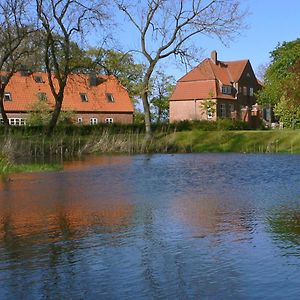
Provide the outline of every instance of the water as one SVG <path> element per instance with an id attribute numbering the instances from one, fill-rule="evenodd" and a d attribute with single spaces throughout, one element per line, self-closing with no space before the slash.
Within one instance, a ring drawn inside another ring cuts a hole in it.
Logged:
<path id="1" fill-rule="evenodd" d="M 79 162 L 66 163 L 64 172 L 13 175 L 9 180 L 0 183 L 0 299 L 300 299 L 300 156 L 295 155 L 203 154 L 181 155 L 95 157 Z"/>

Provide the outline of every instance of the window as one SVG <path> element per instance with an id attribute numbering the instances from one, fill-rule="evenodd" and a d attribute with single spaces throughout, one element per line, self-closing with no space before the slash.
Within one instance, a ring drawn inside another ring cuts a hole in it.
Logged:
<path id="1" fill-rule="evenodd" d="M 245 85 L 243 88 L 243 95 L 246 96 L 247 96 L 248 92 L 247 94 L 247 88 Z"/>
<path id="2" fill-rule="evenodd" d="M 96 118 L 91 118 L 90 121 L 91 126 L 92 125 L 96 125 L 98 123 L 98 119 Z"/>
<path id="3" fill-rule="evenodd" d="M 83 120 L 82 117 L 79 117 L 77 120 L 78 125 L 79 124 L 82 124 Z"/>
<path id="4" fill-rule="evenodd" d="M 230 113 L 233 112 L 234 112 L 234 104 L 230 103 L 229 105 L 229 109 Z"/>
<path id="5" fill-rule="evenodd" d="M 34 78 L 35 82 L 40 83 L 44 83 L 44 82 L 42 78 L 42 76 L 34 76 Z"/>
<path id="6" fill-rule="evenodd" d="M 254 95 L 254 90 L 251 86 L 249 90 L 249 95 L 252 96 Z"/>
<path id="7" fill-rule="evenodd" d="M 213 113 L 212 108 L 208 107 L 210 108 L 207 108 L 207 119 L 212 119 L 213 117 Z"/>
<path id="8" fill-rule="evenodd" d="M 39 92 L 37 95 L 39 101 L 47 101 L 48 100 L 47 95 L 45 92 Z"/>
<path id="9" fill-rule="evenodd" d="M 4 121 L 1 117 L 0 121 L 0 125 L 4 125 Z"/>
<path id="10" fill-rule="evenodd" d="M 84 93 L 80 93 L 80 97 L 82 102 L 88 102 L 88 98 L 87 94 Z"/>
<path id="11" fill-rule="evenodd" d="M 17 126 L 26 125 L 26 120 L 22 118 L 9 118 L 8 121 L 9 119 L 9 124 L 12 125 Z M 3 119 L 2 122 L 3 124 Z"/>
<path id="12" fill-rule="evenodd" d="M 239 93 L 242 93 L 242 88 L 243 87 L 239 86 Z"/>
<path id="13" fill-rule="evenodd" d="M 7 92 L 5 93 L 4 94 L 4 101 L 12 101 L 11 93 Z"/>
<path id="14" fill-rule="evenodd" d="M 106 118 L 105 121 L 106 124 L 112 124 L 113 122 L 113 118 Z"/>
<path id="15" fill-rule="evenodd" d="M 220 117 L 226 117 L 226 104 L 225 103 L 221 103 L 220 106 Z"/>
<path id="16" fill-rule="evenodd" d="M 114 94 L 108 93 L 106 95 L 108 102 L 115 102 L 113 95 Z"/>
<path id="17" fill-rule="evenodd" d="M 225 94 L 231 95 L 232 93 L 232 87 L 230 86 L 222 86 L 222 93 Z"/>

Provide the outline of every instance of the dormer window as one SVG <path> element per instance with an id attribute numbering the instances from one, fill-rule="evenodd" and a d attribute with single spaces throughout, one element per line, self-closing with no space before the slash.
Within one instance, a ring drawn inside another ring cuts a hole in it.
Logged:
<path id="1" fill-rule="evenodd" d="M 80 93 L 80 97 L 82 102 L 88 102 L 88 97 L 86 93 Z"/>
<path id="2" fill-rule="evenodd" d="M 115 102 L 113 95 L 114 94 L 108 93 L 106 93 L 107 101 L 110 102 Z"/>
<path id="3" fill-rule="evenodd" d="M 10 92 L 5 92 L 4 95 L 4 101 L 12 101 L 12 97 Z"/>
<path id="4" fill-rule="evenodd" d="M 228 86 L 224 85 L 222 87 L 222 93 L 224 94 L 231 95 L 232 93 L 232 86 Z"/>
<path id="5" fill-rule="evenodd" d="M 44 83 L 43 80 L 42 76 L 34 76 L 34 79 L 36 83 Z"/>
<path id="6" fill-rule="evenodd" d="M 48 100 L 47 95 L 45 92 L 39 92 L 37 95 L 39 101 L 45 101 L 46 102 Z"/>

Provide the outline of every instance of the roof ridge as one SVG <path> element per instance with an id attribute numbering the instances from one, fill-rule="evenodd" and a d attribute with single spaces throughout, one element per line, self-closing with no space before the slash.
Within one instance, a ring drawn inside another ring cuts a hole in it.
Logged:
<path id="1" fill-rule="evenodd" d="M 239 62 L 242 62 L 249 61 L 249 59 L 243 59 L 239 60 L 227 61 L 222 61 L 225 63 Z"/>
<path id="2" fill-rule="evenodd" d="M 216 81 L 217 77 L 212 67 L 212 63 L 213 63 L 211 59 L 210 58 L 208 59 L 210 63 L 210 67 L 214 77 L 214 81 L 215 79 Z"/>

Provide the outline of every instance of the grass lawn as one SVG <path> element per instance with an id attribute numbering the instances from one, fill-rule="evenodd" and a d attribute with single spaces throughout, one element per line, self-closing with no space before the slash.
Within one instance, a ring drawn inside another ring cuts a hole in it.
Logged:
<path id="1" fill-rule="evenodd" d="M 176 133 L 175 143 L 179 149 L 186 150 L 186 152 L 235 152 L 258 153 L 300 153 L 300 130 L 280 130 L 258 131 L 207 131 L 194 130 L 190 131 L 185 131 Z"/>

